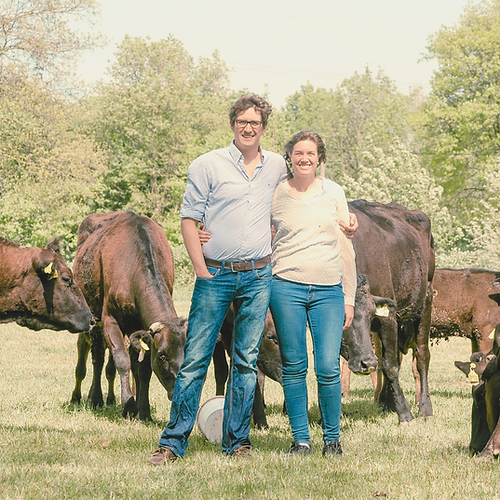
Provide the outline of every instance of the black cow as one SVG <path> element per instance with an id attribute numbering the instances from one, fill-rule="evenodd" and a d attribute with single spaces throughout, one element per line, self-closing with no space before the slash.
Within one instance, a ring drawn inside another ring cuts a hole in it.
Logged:
<path id="1" fill-rule="evenodd" d="M 388 309 L 373 317 L 370 328 L 381 341 L 381 356 L 379 360 L 379 368 L 384 376 L 382 386 L 376 393 L 376 399 L 387 409 L 397 411 L 400 422 L 407 422 L 413 419 L 409 405 L 405 398 L 399 382 L 400 354 L 406 354 L 411 347 L 416 354 L 417 366 L 421 381 L 421 392 L 419 404 L 419 417 L 431 417 L 433 413 L 428 388 L 429 338 L 432 298 L 432 281 L 435 265 L 435 256 L 430 219 L 420 210 L 411 211 L 396 203 L 384 204 L 357 200 L 349 203 L 349 209 L 357 215 L 359 227 L 353 240 L 356 257 L 357 271 L 367 276 L 370 292 L 375 297 L 390 299 L 395 302 L 395 311 Z"/>

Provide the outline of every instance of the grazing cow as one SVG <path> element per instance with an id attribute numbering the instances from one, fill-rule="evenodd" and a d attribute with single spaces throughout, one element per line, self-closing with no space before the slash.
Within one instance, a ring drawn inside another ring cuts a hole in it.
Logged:
<path id="1" fill-rule="evenodd" d="M 471 352 L 489 352 L 493 345 L 493 333 L 497 324 L 500 323 L 500 309 L 492 296 L 498 295 L 500 288 L 500 273 L 481 268 L 470 268 L 468 269 L 436 269 L 433 281 L 433 299 L 430 334 L 431 338 L 446 338 L 450 336 L 459 336 L 469 338 L 471 342 Z"/>
<path id="2" fill-rule="evenodd" d="M 60 330 L 67 330 L 73 333 L 91 330 L 95 323 L 94 318 L 79 287 L 73 280 L 73 274 L 61 257 L 57 240 L 48 243 L 44 249 L 23 247 L 0 236 L 0 324 L 14 321 L 21 325 L 36 331 L 43 329 Z"/>
<path id="3" fill-rule="evenodd" d="M 417 367 L 421 381 L 421 392 L 419 404 L 419 417 L 431 417 L 433 413 L 428 388 L 429 342 L 432 296 L 432 281 L 435 264 L 435 258 L 430 219 L 420 210 L 411 211 L 396 203 L 384 204 L 357 200 L 349 203 L 349 209 L 357 215 L 359 227 L 353 240 L 356 257 L 357 271 L 367 276 L 370 292 L 374 296 L 393 300 L 395 304 L 395 313 L 389 307 L 371 320 L 371 331 L 376 333 L 381 342 L 382 351 L 378 366 L 384 376 L 381 389 L 376 391 L 376 399 L 387 409 L 397 411 L 400 422 L 407 422 L 413 419 L 409 405 L 404 396 L 399 380 L 400 354 L 406 354 L 411 347 L 416 353 Z"/>
<path id="4" fill-rule="evenodd" d="M 173 304 L 172 295 L 174 276 L 174 260 L 170 246 L 161 228 L 152 220 L 129 211 L 89 215 L 80 225 L 77 250 L 74 267 L 75 279 L 80 285 L 90 307 L 99 322 L 103 335 L 95 335 L 92 339 L 92 353 L 98 357 L 93 359 L 94 377 L 91 389 L 91 399 L 94 403 L 100 398 L 92 392 L 100 392 L 100 377 L 104 360 L 104 337 L 120 377 L 122 410 L 123 416 L 138 416 L 143 420 L 150 420 L 149 389 L 150 378 L 153 370 L 172 399 L 176 375 L 182 363 L 186 338 L 185 320 L 178 318 Z M 89 347 L 88 342 L 80 341 L 78 363 L 76 371 L 77 382 L 72 400 L 79 401 L 81 377 Z M 130 373 L 131 367 L 135 379 L 137 395 L 137 403 L 131 390 Z M 132 347 L 129 352 L 124 338 L 129 336 Z"/>

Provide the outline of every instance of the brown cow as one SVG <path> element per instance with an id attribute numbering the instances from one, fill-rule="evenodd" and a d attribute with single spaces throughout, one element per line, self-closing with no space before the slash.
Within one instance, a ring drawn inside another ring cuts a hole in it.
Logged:
<path id="1" fill-rule="evenodd" d="M 421 394 L 419 404 L 419 417 L 430 417 L 433 413 L 428 388 L 429 342 L 432 296 L 432 281 L 435 264 L 435 257 L 430 219 L 420 210 L 411 211 L 396 203 L 384 204 L 357 200 L 349 203 L 349 209 L 357 215 L 359 227 L 353 240 L 356 257 L 357 271 L 367 276 L 371 294 L 377 297 L 391 299 L 397 304 L 395 313 L 388 308 L 385 314 L 375 316 L 371 322 L 371 330 L 381 339 L 382 351 L 379 366 L 383 374 L 383 386 L 376 394 L 376 398 L 385 408 L 397 411 L 400 422 L 407 422 L 413 419 L 409 405 L 404 396 L 399 380 L 400 354 L 406 354 L 411 347 L 416 353 L 417 367 L 421 380 Z"/>
<path id="2" fill-rule="evenodd" d="M 121 398 L 124 416 L 134 416 L 138 413 L 141 420 L 150 420 L 149 383 L 153 370 L 171 398 L 177 373 L 183 360 L 183 351 L 186 338 L 185 321 L 177 317 L 172 298 L 174 275 L 174 260 L 170 246 L 161 228 L 152 220 L 129 211 L 89 215 L 80 225 L 77 250 L 74 267 L 75 279 L 80 285 L 90 307 L 100 324 L 107 344 L 110 348 L 121 382 Z M 79 342 L 79 359 L 76 372 L 77 380 L 73 400 L 78 400 L 79 378 L 84 371 L 80 368 L 88 353 L 88 343 Z M 103 346 L 100 346 L 99 360 L 93 360 L 95 372 L 91 391 L 100 391 L 100 373 L 103 363 Z M 134 346 L 142 345 L 142 355 L 135 349 L 130 349 L 130 355 L 124 340 L 126 335 Z M 130 385 L 130 368 L 136 382 L 137 404 Z"/>
<path id="3" fill-rule="evenodd" d="M 37 331 L 42 329 L 65 330 L 75 333 L 90 330 L 95 324 L 94 318 L 78 285 L 74 283 L 72 273 L 61 257 L 57 240 L 48 243 L 44 249 L 23 247 L 0 236 L 0 324 L 14 321 L 21 325 Z"/>
<path id="4" fill-rule="evenodd" d="M 471 342 L 471 352 L 489 352 L 493 345 L 493 333 L 497 324 L 500 323 L 500 309 L 491 296 L 500 293 L 500 273 L 481 268 L 455 269 L 442 269 L 436 269 L 433 281 L 434 295 L 433 299 L 430 334 L 431 338 L 446 338 L 450 336 L 459 336 L 469 338 Z"/>

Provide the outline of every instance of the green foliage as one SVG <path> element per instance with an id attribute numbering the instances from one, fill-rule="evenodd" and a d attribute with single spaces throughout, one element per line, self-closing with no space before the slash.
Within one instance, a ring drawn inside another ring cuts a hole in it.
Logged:
<path id="1" fill-rule="evenodd" d="M 346 173 L 356 178 L 359 165 L 368 147 L 377 147 L 387 150 L 396 138 L 407 146 L 411 143 L 412 131 L 410 118 L 413 102 L 411 98 L 405 97 L 397 91 L 394 83 L 380 70 L 375 77 L 367 68 L 363 74 L 355 73 L 353 77 L 347 79 L 335 90 L 315 89 L 310 85 L 303 86 L 301 90 L 288 98 L 284 113 L 289 128 L 296 132 L 302 129 L 310 129 L 320 134 L 327 144 L 327 171 L 332 178 L 340 173 Z"/>
<path id="2" fill-rule="evenodd" d="M 76 246 L 76 231 L 83 217 L 88 214 L 104 167 L 104 158 L 96 149 L 93 140 L 75 131 L 72 125 L 77 109 L 60 100 L 41 83 L 31 82 L 15 74 L 10 74 L 8 78 L 4 76 L 3 84 L 0 90 L 0 135 L 3 139 L 0 148 L 0 234 L 22 244 L 43 247 L 53 236 L 60 236 L 70 255 L 74 253 Z"/>
<path id="3" fill-rule="evenodd" d="M 228 108 L 227 71 L 217 52 L 210 59 L 202 57 L 196 65 L 179 40 L 171 37 L 154 43 L 147 39 L 126 37 L 117 50 L 116 61 L 110 68 L 111 83 L 101 83 L 95 88 L 94 95 L 82 102 L 85 108 L 85 118 L 81 125 L 89 137 L 95 138 L 108 157 L 108 170 L 103 179 L 103 190 L 96 202 L 96 210 L 130 209 L 155 219 L 172 235 L 171 222 L 179 212 L 189 164 L 195 157 L 211 148 L 227 145 L 227 112 Z M 176 229 L 174 239 L 179 239 L 179 228 Z"/>
<path id="4" fill-rule="evenodd" d="M 432 91 L 425 108 L 424 122 L 427 144 L 428 166 L 436 179 L 444 188 L 445 199 L 450 209 L 459 219 L 461 223 L 467 223 L 481 207 L 480 202 L 484 199 L 487 174 L 497 168 L 500 146 L 500 0 L 483 0 L 475 5 L 469 4 L 457 24 L 452 27 L 443 27 L 430 38 L 428 58 L 437 60 L 439 66 L 432 81 Z"/>

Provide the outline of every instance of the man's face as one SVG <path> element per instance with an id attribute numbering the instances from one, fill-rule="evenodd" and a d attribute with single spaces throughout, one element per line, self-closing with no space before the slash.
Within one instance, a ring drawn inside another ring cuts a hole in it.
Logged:
<path id="1" fill-rule="evenodd" d="M 235 144 L 241 152 L 242 151 L 252 148 L 258 145 L 261 136 L 267 128 L 262 125 L 262 120 L 260 111 L 256 111 L 253 107 L 239 114 L 236 119 L 234 125 L 230 125 L 235 135 Z"/>

